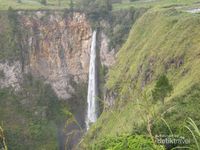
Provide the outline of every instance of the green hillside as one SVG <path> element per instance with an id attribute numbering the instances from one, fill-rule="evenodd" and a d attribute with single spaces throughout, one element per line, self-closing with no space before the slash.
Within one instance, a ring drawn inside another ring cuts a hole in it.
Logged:
<path id="1" fill-rule="evenodd" d="M 81 145 L 87 149 L 89 149 L 88 144 L 92 146 L 88 143 L 94 143 L 93 147 L 99 142 L 108 137 L 114 137 L 125 134 L 134 135 L 145 135 L 149 137 L 161 134 L 170 134 L 166 124 L 168 124 L 174 134 L 182 135 L 187 138 L 191 138 L 190 134 L 184 126 L 188 117 L 191 117 L 199 127 L 200 113 L 200 104 L 199 100 L 200 96 L 200 72 L 199 68 L 200 62 L 200 14 L 191 14 L 183 12 L 179 12 L 174 9 L 151 9 L 146 13 L 134 24 L 132 29 L 126 42 L 117 55 L 117 61 L 115 66 L 109 71 L 109 75 L 106 86 L 110 92 L 115 93 L 115 105 L 111 108 L 104 110 L 97 122 L 86 135 Z M 152 96 L 152 92 L 159 77 L 164 74 L 167 77 L 170 83 L 173 87 L 173 91 L 164 99 L 164 103 L 159 99 L 154 99 Z M 194 144 L 192 140 L 191 141 L 190 146 Z"/>
<path id="2" fill-rule="evenodd" d="M 14 8 L 15 9 L 36 10 L 41 9 L 54 9 L 52 10 L 59 9 L 64 9 L 69 7 L 70 5 L 70 0 L 1 0 L 0 3 L 0 10 L 6 10 L 10 7 Z M 148 8 L 155 7 L 172 7 L 170 6 L 179 7 L 191 7 L 199 5 L 200 0 L 129 0 L 122 0 L 121 2 L 113 3 L 113 9 L 114 11 L 123 9 L 127 9 L 131 7 L 139 8 L 144 7 Z M 72 0 L 73 3 L 79 8 L 80 3 L 82 3 L 82 0 L 76 0 Z M 84 1 L 87 3 L 90 0 L 83 0 Z M 46 1 L 46 4 L 44 4 L 44 1 Z"/>
<path id="3" fill-rule="evenodd" d="M 1 0 L 0 3 L 0 10 L 6 10 L 10 7 L 14 8 L 15 9 L 21 9 L 30 10 L 47 9 L 61 9 L 65 8 L 69 6 L 69 0 L 47 0 L 45 5 L 41 2 L 44 0 Z"/>
<path id="4" fill-rule="evenodd" d="M 199 5 L 199 0 L 132 0 L 128 1 L 124 0 L 125 1 L 121 0 L 123 1 L 120 3 L 115 3 L 114 2 L 113 7 L 115 10 L 122 9 L 126 9 L 132 7 L 149 7 L 147 8 L 156 7 L 169 7 L 173 6 L 177 7 L 179 6 L 184 7 L 188 6 L 186 7 L 191 7 L 195 5 L 195 6 Z"/>

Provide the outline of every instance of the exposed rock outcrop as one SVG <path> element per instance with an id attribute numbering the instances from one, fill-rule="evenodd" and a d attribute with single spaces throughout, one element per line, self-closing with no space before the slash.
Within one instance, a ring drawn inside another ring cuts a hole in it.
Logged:
<path id="1" fill-rule="evenodd" d="M 100 58 L 101 64 L 102 64 L 107 67 L 109 68 L 110 67 L 115 63 L 115 51 L 114 49 L 110 50 L 109 47 L 109 41 L 110 41 L 107 36 L 106 36 L 104 32 L 100 32 Z"/>
<path id="2" fill-rule="evenodd" d="M 22 80 L 22 70 L 21 70 L 22 68 L 21 63 L 19 61 L 11 62 L 5 61 L 7 62 L 1 62 L 0 65 L 0 88 L 4 88 L 11 87 L 16 91 L 20 90 L 20 84 Z"/>
<path id="3" fill-rule="evenodd" d="M 75 81 L 77 83 L 82 82 L 86 82 L 87 78 L 89 61 L 89 57 L 91 40 L 91 35 L 92 31 L 90 26 L 84 14 L 74 13 L 73 18 L 68 16 L 64 18 L 62 12 L 56 12 L 50 13 L 43 11 L 39 11 L 35 13 L 29 11 L 27 15 L 25 12 L 20 12 L 20 17 L 22 25 L 25 30 L 24 38 L 25 44 L 28 43 L 27 47 L 28 57 L 27 62 L 25 65 L 25 71 L 37 76 L 43 77 L 47 82 L 51 84 L 58 97 L 65 99 L 69 99 L 74 91 L 71 81 Z"/>
<path id="4" fill-rule="evenodd" d="M 21 11 L 23 12 L 19 12 L 20 20 L 24 31 L 23 36 L 23 46 L 26 52 L 25 68 L 25 72 L 33 74 L 35 76 L 43 77 L 46 82 L 51 84 L 51 85 L 58 96 L 63 99 L 70 99 L 75 92 L 75 90 L 72 83 L 80 84 L 78 83 L 87 83 L 89 65 L 89 61 L 91 41 L 92 30 L 90 25 L 85 15 L 77 12 L 73 14 L 73 17 L 60 11 L 46 12 L 48 11 L 27 12 Z M 103 32 L 100 32 L 100 59 L 101 63 L 107 67 L 110 67 L 114 62 L 114 50 L 109 52 L 109 40 Z"/>

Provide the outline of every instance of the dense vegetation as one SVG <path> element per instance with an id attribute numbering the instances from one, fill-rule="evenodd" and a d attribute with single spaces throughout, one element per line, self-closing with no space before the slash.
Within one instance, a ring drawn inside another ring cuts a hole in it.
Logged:
<path id="1" fill-rule="evenodd" d="M 110 40 L 109 47 L 110 45 L 110 49 L 116 49 L 116 51 L 119 50 L 126 40 L 133 24 L 135 23 L 137 19 L 141 17 L 147 10 L 146 8 L 141 8 L 139 9 L 132 7 L 131 8 L 124 10 L 113 11 L 108 18 L 104 19 L 107 20 L 109 22 L 110 26 L 108 27 L 102 27 L 102 30 L 106 33 Z"/>
<path id="2" fill-rule="evenodd" d="M 7 146 L 8 144 L 8 149 L 12 150 L 16 150 L 47 149 L 52 150 L 59 149 L 57 135 L 59 128 L 60 124 L 65 122 L 70 113 L 68 111 L 68 106 L 58 99 L 53 91 L 49 85 L 44 84 L 41 80 L 37 80 L 30 76 L 27 76 L 22 86 L 23 90 L 19 93 L 17 93 L 10 88 L 5 88 L 0 90 L 0 105 L 2 106 L 0 110 L 1 125 L 4 129 L 6 140 Z"/>
<path id="3" fill-rule="evenodd" d="M 95 143 L 89 147 L 88 148 L 88 149 L 99 150 L 106 150 L 110 149 L 115 150 L 134 150 L 132 149 L 139 150 L 163 150 L 165 149 L 161 146 L 158 146 L 153 143 L 150 138 L 138 135 L 122 135 L 118 136 L 112 137 L 107 137 L 100 140 Z"/>
<path id="4" fill-rule="evenodd" d="M 12 60 L 16 59 L 19 55 L 20 49 L 19 44 L 16 37 L 17 37 L 18 24 L 17 25 L 16 18 L 15 14 L 10 8 L 9 13 L 5 11 L 1 11 L 0 14 L 0 20 L 1 24 L 0 29 L 0 59 L 8 59 Z"/>

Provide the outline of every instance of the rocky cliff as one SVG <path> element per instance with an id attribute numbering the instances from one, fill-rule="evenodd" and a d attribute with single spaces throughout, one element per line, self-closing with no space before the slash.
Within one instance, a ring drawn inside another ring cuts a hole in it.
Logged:
<path id="1" fill-rule="evenodd" d="M 29 73 L 36 77 L 42 78 L 45 82 L 50 84 L 56 93 L 59 98 L 64 99 L 70 99 L 75 92 L 76 92 L 73 85 L 81 83 L 87 83 L 88 70 L 89 66 L 89 62 L 91 39 L 92 30 L 90 25 L 85 15 L 77 12 L 72 15 L 66 14 L 61 11 L 19 11 L 18 13 L 20 25 L 22 29 L 22 39 L 21 39 L 23 55 L 23 67 L 20 62 L 8 63 L 1 63 L 0 68 L 4 73 L 5 77 L 0 80 L 1 84 L 1 87 L 10 86 L 15 87 L 17 91 L 20 87 L 19 88 L 19 84 L 22 78 L 22 67 L 25 74 Z M 114 51 L 110 52 L 108 44 L 109 40 L 103 32 L 100 32 L 99 40 L 100 44 L 100 58 L 102 64 L 108 67 L 114 62 Z"/>
<path id="2" fill-rule="evenodd" d="M 28 59 L 24 70 L 36 76 L 40 76 L 44 78 L 46 82 L 50 83 L 58 96 L 63 99 L 69 99 L 74 91 L 72 84 L 72 80 L 77 83 L 82 82 L 86 82 L 88 70 L 90 48 L 91 38 L 91 33 L 92 31 L 89 24 L 86 19 L 85 15 L 78 13 L 74 13 L 73 18 L 69 17 L 63 17 L 59 12 L 55 12 L 51 14 L 47 14 L 47 12 L 43 12 L 29 13 L 26 15 L 21 11 L 20 16 L 22 25 L 26 31 L 24 36 L 24 40 L 27 44 Z"/>
<path id="3" fill-rule="evenodd" d="M 0 17 L 4 21 L 4 25 L 1 21 L 0 34 L 4 36 L 0 38 L 0 42 L 6 41 L 12 39 L 11 44 L 0 45 L 0 89 L 8 89 L 8 94 L 11 87 L 19 97 L 12 102 L 18 103 L 20 107 L 20 111 L 26 116 L 21 116 L 18 118 L 24 119 L 24 124 L 28 124 L 30 118 L 34 120 L 33 122 L 39 118 L 39 120 L 45 119 L 49 120 L 48 116 L 49 112 L 53 111 L 58 112 L 54 120 L 57 127 L 59 145 L 60 149 L 64 149 L 66 134 L 74 130 L 80 130 L 76 123 L 71 123 L 67 128 L 63 127 L 67 117 L 66 113 L 62 119 L 62 123 L 57 123 L 56 120 L 59 116 L 63 114 L 63 105 L 66 105 L 70 108 L 67 108 L 73 115 L 80 126 L 84 129 L 85 123 L 85 110 L 87 97 L 87 85 L 89 65 L 92 29 L 88 20 L 84 14 L 77 12 L 72 14 L 61 11 L 19 11 L 15 12 L 8 12 L 8 15 L 3 13 L 4 18 Z M 105 33 L 99 30 L 98 35 L 98 45 L 99 55 L 98 60 L 103 66 L 110 67 L 114 62 L 114 51 L 109 51 L 109 40 Z M 78 131 L 67 143 L 70 148 L 76 144 L 82 133 Z M 7 125 L 8 127 L 14 123 L 12 121 L 8 121 L 12 116 L 0 118 L 0 119 L 7 121 Z M 47 89 L 43 89 L 43 82 L 52 87 Z M 6 108 L 12 109 L 13 104 L 10 102 Z M 27 110 L 32 116 L 27 117 L 26 114 Z M 29 134 L 29 124 L 25 129 Z M 53 125 L 49 124 L 44 126 L 50 127 Z M 12 147 L 16 144 L 8 143 Z M 54 97 L 54 91 L 55 93 L 58 98 Z M 64 101 L 55 102 L 59 99 Z M 38 126 L 43 126 L 40 122 Z M 19 128 L 24 126 L 19 124 Z M 33 79 L 35 82 L 28 81 Z M 9 38 L 5 38 L 7 34 Z M 42 84 L 38 82 L 42 80 Z M 43 136 L 47 137 L 45 133 Z M 17 116 L 19 114 L 15 112 Z M 7 112 L 6 110 L 2 112 Z"/>

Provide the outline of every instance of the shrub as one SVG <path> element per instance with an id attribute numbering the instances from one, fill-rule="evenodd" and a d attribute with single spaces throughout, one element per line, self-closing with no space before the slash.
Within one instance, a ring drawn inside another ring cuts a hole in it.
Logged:
<path id="1" fill-rule="evenodd" d="M 165 75 L 161 75 L 157 81 L 153 91 L 152 90 L 152 95 L 154 100 L 161 100 L 164 104 L 164 98 L 170 94 L 172 92 L 173 88 L 171 84 L 170 84 L 168 79 Z"/>

